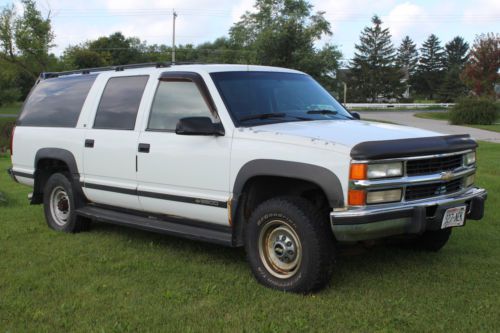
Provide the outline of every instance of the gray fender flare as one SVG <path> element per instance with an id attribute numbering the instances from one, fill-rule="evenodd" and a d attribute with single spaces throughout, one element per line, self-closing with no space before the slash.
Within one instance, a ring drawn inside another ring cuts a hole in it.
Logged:
<path id="1" fill-rule="evenodd" d="M 73 185 L 73 189 L 81 198 L 85 198 L 80 183 L 80 175 L 74 155 L 69 151 L 65 149 L 57 148 L 43 148 L 38 150 L 35 156 L 34 165 L 35 170 L 34 177 L 34 190 L 32 199 L 30 204 L 39 204 L 43 202 L 43 196 L 42 198 L 43 191 L 42 184 L 40 184 L 41 175 L 40 174 L 41 172 L 38 168 L 38 163 L 43 159 L 51 159 L 58 160 L 65 163 L 68 167 L 72 179 L 70 179 Z"/>
<path id="2" fill-rule="evenodd" d="M 233 197 L 231 201 L 231 221 L 236 222 L 233 226 L 233 243 L 236 246 L 242 245 L 242 241 L 243 223 L 237 222 L 238 216 L 239 202 L 245 185 L 249 179 L 258 176 L 274 176 L 298 179 L 311 182 L 315 184 L 323 190 L 331 207 L 344 207 L 344 200 L 342 186 L 338 177 L 331 171 L 323 167 L 311 164 L 279 160 L 267 159 L 259 159 L 247 162 L 239 171 L 236 177 L 233 188 Z"/>

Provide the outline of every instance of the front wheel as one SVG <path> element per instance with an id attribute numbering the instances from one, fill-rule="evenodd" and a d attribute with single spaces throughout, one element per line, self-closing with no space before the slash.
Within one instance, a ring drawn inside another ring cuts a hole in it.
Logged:
<path id="1" fill-rule="evenodd" d="M 48 179 L 44 189 L 43 197 L 44 203 L 44 211 L 46 220 L 49 227 L 55 230 L 60 231 L 74 233 L 87 230 L 89 226 L 89 220 L 78 215 L 75 213 L 77 200 L 73 187 L 67 176 L 61 173 L 55 173 Z"/>
<path id="2" fill-rule="evenodd" d="M 297 197 L 284 197 L 271 199 L 259 205 L 252 214 L 245 229 L 245 248 L 253 273 L 259 282 L 267 286 L 278 290 L 305 293 L 320 289 L 328 283 L 331 277 L 334 260 L 334 239 L 327 220 L 307 200 Z"/>

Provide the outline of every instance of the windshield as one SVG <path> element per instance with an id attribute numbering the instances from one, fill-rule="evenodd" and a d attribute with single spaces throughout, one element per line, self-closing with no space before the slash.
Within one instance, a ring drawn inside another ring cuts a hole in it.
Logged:
<path id="1" fill-rule="evenodd" d="M 233 119 L 237 126 L 253 126 L 281 122 L 296 121 L 346 119 L 354 119 L 324 88 L 308 75 L 296 73 L 244 71 L 246 72 L 224 72 L 212 73 L 211 75 Z"/>

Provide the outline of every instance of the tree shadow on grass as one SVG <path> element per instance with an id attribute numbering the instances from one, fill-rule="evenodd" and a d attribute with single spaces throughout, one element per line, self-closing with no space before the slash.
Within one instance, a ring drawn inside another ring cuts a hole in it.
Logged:
<path id="1" fill-rule="evenodd" d="M 429 270 L 438 270 L 443 269 L 443 263 L 447 259 L 438 254 L 407 249 L 394 245 L 380 243 L 372 247 L 354 246 L 344 247 L 339 251 L 334 276 L 327 290 L 334 290 L 345 287 L 349 288 L 362 278 L 379 279 L 383 276 L 388 276 L 394 278 L 402 275 L 410 277 Z M 146 244 L 155 244 L 155 250 L 159 250 L 171 252 L 186 253 L 195 261 L 204 261 L 208 255 L 212 262 L 224 265 L 235 265 L 240 266 L 247 263 L 244 248 L 234 248 L 162 234 L 151 232 L 104 223 L 93 223 L 91 233 L 107 233 L 122 236 L 128 241 L 139 246 Z"/>
<path id="2" fill-rule="evenodd" d="M 210 256 L 226 264 L 238 261 L 245 261 L 245 253 L 243 248 L 234 248 L 206 242 L 193 240 L 175 236 L 147 231 L 133 228 L 98 222 L 93 222 L 90 232 L 94 233 L 98 232 L 103 233 L 109 233 L 122 235 L 133 243 L 149 244 L 153 243 L 164 250 L 174 250 L 180 252 L 188 252 L 193 255 L 197 253 Z"/>

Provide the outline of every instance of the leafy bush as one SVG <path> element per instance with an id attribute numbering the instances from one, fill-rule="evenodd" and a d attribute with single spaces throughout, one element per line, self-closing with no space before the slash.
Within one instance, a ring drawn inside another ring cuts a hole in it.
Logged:
<path id="1" fill-rule="evenodd" d="M 11 132 L 15 124 L 15 120 L 10 118 L 4 119 L 0 119 L 0 154 L 4 153 L 9 149 Z"/>
<path id="2" fill-rule="evenodd" d="M 495 122 L 495 121 L 500 114 L 500 105 L 491 99 L 485 98 L 465 98 L 460 100 L 451 110 L 450 115 L 450 120 L 452 124 L 467 124 L 486 125 L 490 125 Z"/>

